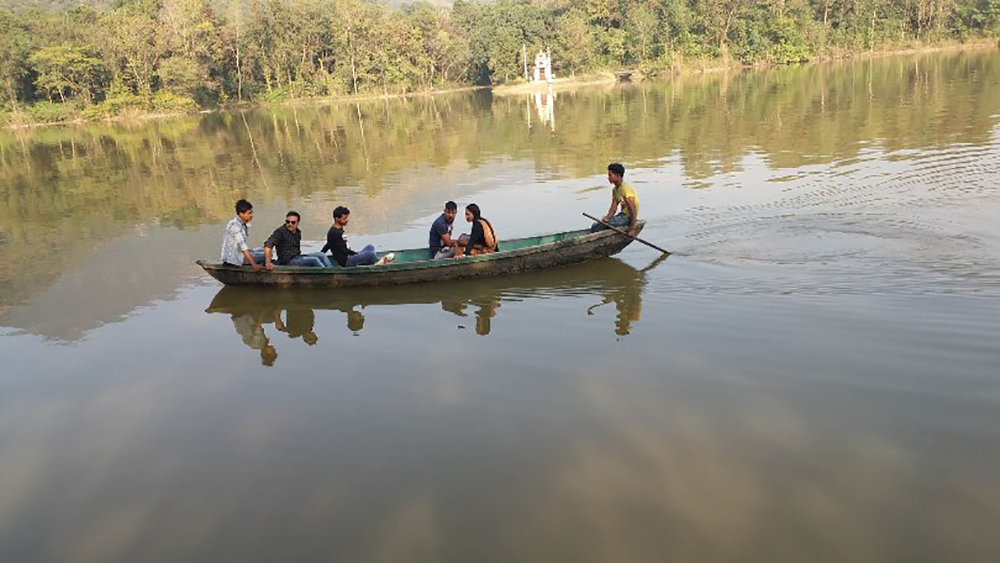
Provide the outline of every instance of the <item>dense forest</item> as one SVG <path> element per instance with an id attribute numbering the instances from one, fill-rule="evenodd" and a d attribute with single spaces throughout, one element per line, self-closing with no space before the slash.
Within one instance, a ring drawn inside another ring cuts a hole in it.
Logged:
<path id="1" fill-rule="evenodd" d="M 557 76 L 629 66 L 650 73 L 714 61 L 782 64 L 867 51 L 1000 35 L 1000 0 L 584 0 L 502 0 L 491 2 L 456 0 L 450 9 L 427 3 L 388 7 L 366 0 L 114 0 L 103 9 L 84 5 L 60 10 L 0 9 L 0 122 L 57 121 L 73 117 L 96 118 L 130 112 L 191 110 L 237 102 L 274 102 L 289 98 L 402 93 L 454 85 L 500 84 L 523 76 L 522 50 L 551 49 Z"/>

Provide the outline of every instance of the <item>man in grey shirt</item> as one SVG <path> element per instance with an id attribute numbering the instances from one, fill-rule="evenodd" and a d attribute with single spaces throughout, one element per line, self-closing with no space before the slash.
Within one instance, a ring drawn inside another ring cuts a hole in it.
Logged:
<path id="1" fill-rule="evenodd" d="M 221 250 L 221 262 L 236 266 L 242 266 L 245 262 L 251 265 L 254 271 L 261 272 L 261 260 L 263 252 L 256 249 L 252 251 L 248 245 L 248 225 L 253 217 L 253 206 L 246 199 L 239 199 L 236 204 L 236 216 L 227 223 Z"/>

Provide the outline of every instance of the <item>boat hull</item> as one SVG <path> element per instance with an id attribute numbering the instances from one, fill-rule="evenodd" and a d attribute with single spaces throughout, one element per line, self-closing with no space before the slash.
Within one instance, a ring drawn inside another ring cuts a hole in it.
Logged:
<path id="1" fill-rule="evenodd" d="M 196 262 L 210 275 L 227 286 L 269 286 L 283 288 L 323 288 L 396 285 L 514 274 L 521 272 L 578 263 L 596 258 L 614 255 L 629 245 L 633 240 L 610 229 L 595 233 L 562 233 L 571 236 L 555 242 L 484 255 L 453 260 L 422 260 L 392 263 L 388 265 L 347 268 L 319 268 L 280 266 L 271 271 L 255 272 L 247 266 L 240 267 L 217 263 Z M 644 224 L 641 220 L 636 226 L 640 232 Z"/>

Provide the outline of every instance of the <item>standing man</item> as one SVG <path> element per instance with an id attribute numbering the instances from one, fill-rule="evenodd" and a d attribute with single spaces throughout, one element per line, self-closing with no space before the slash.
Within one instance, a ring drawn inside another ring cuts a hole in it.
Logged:
<path id="1" fill-rule="evenodd" d="M 227 223 L 221 249 L 221 262 L 236 266 L 242 266 L 245 262 L 251 265 L 255 272 L 261 272 L 261 266 L 258 259 L 256 260 L 248 245 L 248 226 L 253 217 L 253 206 L 246 199 L 241 199 L 236 202 L 236 216 Z"/>
<path id="2" fill-rule="evenodd" d="M 350 220 L 350 210 L 343 206 L 338 206 L 333 212 L 334 223 L 328 232 L 327 243 L 323 248 L 322 252 L 330 250 L 334 259 L 341 267 L 351 267 L 369 265 L 385 265 L 393 260 L 394 254 L 390 253 L 379 259 L 373 245 L 367 245 L 360 252 L 356 252 L 351 249 L 344 235 L 344 231 Z"/>
<path id="3" fill-rule="evenodd" d="M 628 235 L 634 238 L 636 234 L 636 226 L 639 204 L 637 195 L 633 187 L 623 181 L 625 170 L 624 166 L 619 163 L 608 164 L 608 180 L 614 187 L 612 191 L 612 201 L 608 213 L 603 217 L 601 222 L 592 224 L 591 232 L 597 232 L 603 230 L 609 225 L 621 228 L 628 227 Z M 615 213 L 620 206 L 620 212 Z"/>
<path id="4" fill-rule="evenodd" d="M 453 223 L 457 214 L 457 204 L 453 201 L 448 201 L 445 205 L 443 213 L 434 221 L 430 229 L 429 238 L 429 252 L 431 259 L 453 258 L 455 253 L 456 241 L 452 239 L 453 227 Z"/>
<path id="5" fill-rule="evenodd" d="M 300 216 L 296 211 L 289 211 L 286 215 L 285 224 L 277 228 L 267 240 L 264 245 L 264 254 L 265 268 L 270 272 L 274 267 L 271 256 L 273 250 L 277 252 L 277 264 L 283 265 L 329 268 L 333 266 L 325 253 L 302 254 L 300 248 L 302 233 L 299 228 Z"/>

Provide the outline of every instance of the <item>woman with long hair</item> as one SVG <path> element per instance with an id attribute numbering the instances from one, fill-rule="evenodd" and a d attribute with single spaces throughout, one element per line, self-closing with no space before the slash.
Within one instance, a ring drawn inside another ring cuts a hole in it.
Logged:
<path id="1" fill-rule="evenodd" d="M 470 235 L 462 235 L 459 239 L 459 245 L 463 245 L 465 249 L 463 253 L 456 253 L 455 257 L 470 256 L 492 253 L 499 250 L 497 237 L 491 222 L 482 217 L 480 207 L 473 203 L 465 207 L 465 220 L 472 224 L 472 230 Z"/>

